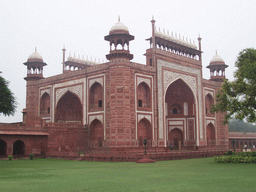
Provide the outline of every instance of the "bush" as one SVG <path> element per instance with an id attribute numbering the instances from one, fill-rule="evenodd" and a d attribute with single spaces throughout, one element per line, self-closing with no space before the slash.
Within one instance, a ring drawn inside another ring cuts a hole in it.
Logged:
<path id="1" fill-rule="evenodd" d="M 34 154 L 32 153 L 30 154 L 29 155 L 29 159 L 32 160 L 34 159 Z"/>
<path id="2" fill-rule="evenodd" d="M 250 159 L 250 163 L 256 163 L 256 157 L 251 157 Z"/>
<path id="3" fill-rule="evenodd" d="M 13 160 L 13 155 L 8 155 L 8 160 L 11 160 L 9 161 Z"/>
<path id="4" fill-rule="evenodd" d="M 225 151 L 224 155 L 233 155 L 234 153 L 234 152 L 230 150 L 226 152 Z"/>

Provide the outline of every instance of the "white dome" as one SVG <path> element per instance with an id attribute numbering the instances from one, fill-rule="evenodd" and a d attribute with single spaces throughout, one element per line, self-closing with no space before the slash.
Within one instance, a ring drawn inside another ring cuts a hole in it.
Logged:
<path id="1" fill-rule="evenodd" d="M 224 62 L 224 61 L 218 54 L 217 56 L 217 52 L 216 55 L 211 59 L 210 63 L 213 62 Z"/>
<path id="2" fill-rule="evenodd" d="M 43 59 L 41 55 L 35 50 L 34 54 L 33 52 L 28 58 L 28 62 L 30 60 L 42 60 L 43 62 Z"/>
<path id="3" fill-rule="evenodd" d="M 127 26 L 124 25 L 124 24 L 119 21 L 115 24 L 115 25 L 111 27 L 110 31 L 119 30 L 123 30 L 128 32 L 129 31 Z"/>

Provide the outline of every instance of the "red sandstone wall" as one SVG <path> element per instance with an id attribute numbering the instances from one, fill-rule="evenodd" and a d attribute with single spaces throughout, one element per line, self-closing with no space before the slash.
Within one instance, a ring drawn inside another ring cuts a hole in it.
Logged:
<path id="1" fill-rule="evenodd" d="M 6 142 L 7 144 L 7 155 L 13 155 L 13 145 L 15 141 L 20 140 L 24 142 L 25 146 L 25 151 L 24 155 L 30 155 L 28 154 L 33 153 L 36 155 L 45 155 L 47 148 L 47 136 L 42 136 L 24 135 L 0 135 L 0 140 L 2 140 Z"/>
<path id="2" fill-rule="evenodd" d="M 48 137 L 47 150 L 46 155 L 49 156 L 73 157 L 78 157 L 79 155 L 79 151 L 86 151 L 86 147 L 88 144 L 87 133 L 86 128 L 84 128 L 80 125 L 74 126 L 76 125 L 60 124 L 48 124 L 47 130 L 50 135 Z"/>
<path id="3" fill-rule="evenodd" d="M 106 75 L 106 142 L 108 142 L 110 146 L 115 146 L 119 147 L 128 146 L 135 146 L 136 133 L 135 132 L 136 121 L 135 112 L 135 71 L 125 66 L 112 66 Z"/>

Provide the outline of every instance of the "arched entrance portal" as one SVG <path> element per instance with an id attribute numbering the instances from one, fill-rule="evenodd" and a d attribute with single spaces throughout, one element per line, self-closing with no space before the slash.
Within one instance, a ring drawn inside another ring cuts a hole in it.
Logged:
<path id="1" fill-rule="evenodd" d="M 207 125 L 206 130 L 207 141 L 207 145 L 215 145 L 215 129 L 213 124 L 211 123 Z"/>
<path id="2" fill-rule="evenodd" d="M 101 122 L 98 120 L 96 119 L 91 123 L 90 128 L 90 143 L 91 141 L 90 146 L 93 147 L 101 147 L 103 146 L 104 134 L 103 126 Z"/>
<path id="3" fill-rule="evenodd" d="M 196 143 L 196 103 L 194 95 L 191 89 L 182 79 L 179 79 L 170 84 L 166 91 L 165 99 L 165 103 L 166 109 L 165 107 L 166 125 L 167 125 L 166 130 L 170 134 L 166 136 L 168 145 L 169 147 L 172 144 L 177 150 L 179 146 L 179 142 L 183 143 L 183 139 L 186 138 L 186 147 L 193 147 Z M 183 137 L 183 130 L 186 134 L 186 137 Z"/>
<path id="4" fill-rule="evenodd" d="M 82 121 L 82 106 L 79 98 L 74 94 L 68 91 L 65 95 L 64 94 L 58 102 L 56 110 L 56 116 L 55 121 L 58 122 L 77 122 L 81 123 Z"/>
<path id="5" fill-rule="evenodd" d="M 169 132 L 168 139 L 171 144 L 172 146 L 173 144 L 173 149 L 175 150 L 179 150 L 179 145 L 182 145 L 183 143 L 183 134 L 181 130 L 177 128 L 175 128 Z M 182 144 L 179 144 L 180 143 Z"/>
<path id="6" fill-rule="evenodd" d="M 25 153 L 25 145 L 23 141 L 19 140 L 18 140 L 14 142 L 13 147 L 13 155 L 24 155 Z"/>
<path id="7" fill-rule="evenodd" d="M 145 138 L 147 139 L 148 143 L 147 145 L 148 147 L 151 146 L 152 136 L 152 130 L 151 125 L 149 121 L 147 119 L 143 118 L 143 119 L 139 121 L 137 128 L 137 133 L 138 145 L 139 147 L 143 147 L 143 142 Z"/>
<path id="8" fill-rule="evenodd" d="M 0 155 L 6 155 L 7 153 L 7 144 L 4 140 L 0 140 Z"/>

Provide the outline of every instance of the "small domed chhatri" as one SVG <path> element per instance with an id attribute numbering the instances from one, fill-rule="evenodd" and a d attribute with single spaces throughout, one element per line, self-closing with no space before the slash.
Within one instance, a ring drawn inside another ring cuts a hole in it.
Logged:
<path id="1" fill-rule="evenodd" d="M 35 52 L 30 55 L 27 60 L 27 62 L 43 62 L 43 60 L 42 56 L 38 53 L 36 48 L 35 47 Z"/>
<path id="2" fill-rule="evenodd" d="M 129 32 L 128 27 L 124 25 L 124 24 L 120 22 L 120 17 L 118 17 L 118 22 L 114 25 L 111 27 L 109 34 L 129 34 Z"/>
<path id="3" fill-rule="evenodd" d="M 216 55 L 212 58 L 208 66 L 207 67 L 209 70 L 210 68 L 210 79 L 216 81 L 223 81 L 225 78 L 225 68 L 229 67 L 227 66 L 229 65 L 226 65 L 224 61 L 217 53 L 217 52 L 216 50 Z"/>
<path id="4" fill-rule="evenodd" d="M 211 65 L 223 65 L 224 64 L 225 66 L 225 63 L 223 59 L 217 54 L 217 50 L 216 52 L 216 55 L 211 59 L 210 64 Z"/>

